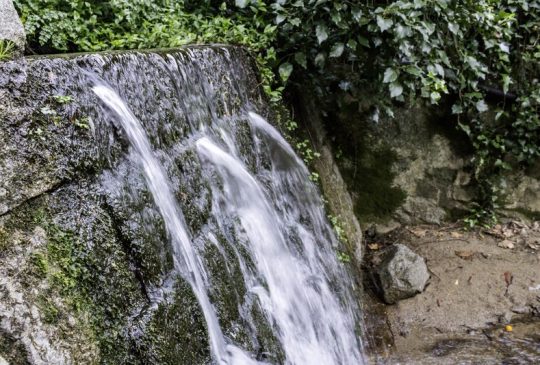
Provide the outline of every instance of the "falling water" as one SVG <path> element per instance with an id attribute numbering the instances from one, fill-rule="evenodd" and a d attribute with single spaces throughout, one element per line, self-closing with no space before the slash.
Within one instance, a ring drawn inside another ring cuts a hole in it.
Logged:
<path id="1" fill-rule="evenodd" d="M 251 328 L 245 332 L 257 333 L 259 329 L 251 314 L 255 302 L 261 310 L 283 353 L 283 357 L 275 356 L 275 361 L 293 365 L 316 364 L 364 364 L 358 332 L 358 308 L 351 292 L 352 282 L 336 256 L 337 241 L 325 217 L 324 210 L 316 188 L 309 180 L 308 170 L 276 129 L 256 113 L 240 110 L 234 117 L 218 118 L 212 111 L 207 115 L 208 121 L 200 114 L 185 143 L 198 154 L 206 182 L 210 187 L 212 203 L 211 215 L 220 232 L 233 232 L 223 238 L 233 247 L 241 272 L 246 292 L 239 309 L 244 325 Z M 127 103 L 108 85 L 101 83 L 93 86 L 93 91 L 113 113 L 115 119 L 120 123 L 142 169 L 149 190 L 165 224 L 174 254 L 174 269 L 192 288 L 205 318 L 213 360 L 220 364 L 259 364 L 264 358 L 243 347 L 220 326 L 219 312 L 209 293 L 209 278 L 211 274 L 200 251 L 196 249 L 181 208 L 174 193 L 174 184 L 151 144 L 153 131 L 146 131 Z M 252 151 L 241 150 L 237 127 L 242 123 L 247 124 L 251 134 Z M 220 241 L 216 238 L 217 232 L 206 232 L 207 239 L 222 249 Z"/>
<path id="2" fill-rule="evenodd" d="M 92 89 L 118 116 L 131 144 L 137 153 L 149 188 L 163 218 L 170 237 L 174 252 L 174 266 L 190 284 L 203 311 L 208 329 L 213 356 L 219 363 L 228 364 L 247 364 L 252 363 L 249 358 L 231 345 L 226 346 L 225 340 L 213 309 L 206 292 L 202 275 L 203 270 L 189 239 L 184 218 L 173 195 L 163 168 L 153 155 L 149 141 L 139 122 L 118 95 L 111 89 L 103 85 L 98 85 Z"/>

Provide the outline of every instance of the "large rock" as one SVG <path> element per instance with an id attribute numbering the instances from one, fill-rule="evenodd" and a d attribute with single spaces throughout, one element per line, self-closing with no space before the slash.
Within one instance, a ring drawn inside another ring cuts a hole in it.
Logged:
<path id="1" fill-rule="evenodd" d="M 0 0 L 0 41 L 5 40 L 13 42 L 16 48 L 15 51 L 15 55 L 22 55 L 24 51 L 26 40 L 24 28 L 11 0 Z"/>
<path id="2" fill-rule="evenodd" d="M 423 291 L 429 278 L 429 274 L 424 259 L 402 244 L 396 244 L 387 249 L 384 254 L 384 258 L 377 271 L 385 302 L 389 304 L 393 304 L 402 299 L 411 297 Z"/>
<path id="3" fill-rule="evenodd" d="M 158 209 L 154 205 L 139 168 L 132 160 L 129 150 L 109 114 L 101 108 L 85 72 L 92 71 L 113 84 L 129 102 L 133 111 L 145 124 L 157 152 L 175 181 L 175 195 L 179 200 L 195 244 L 210 272 L 211 292 L 224 333 L 247 349 L 260 347 L 273 354 L 279 354 L 280 349 L 260 309 L 245 309 L 255 317 L 253 329 L 265 333 L 259 336 L 240 328 L 242 301 L 245 294 L 239 262 L 234 248 L 240 245 L 236 236 L 227 238 L 210 218 L 211 196 L 197 155 L 187 138 L 191 119 L 195 125 L 209 122 L 211 109 L 220 118 L 237 114 L 249 105 L 265 107 L 257 85 L 255 69 L 244 49 L 233 47 L 188 47 L 181 50 L 106 54 L 59 58 L 46 57 L 0 62 L 0 363 L 41 365 L 102 364 L 204 364 L 211 363 L 206 325 L 200 307 L 188 283 L 171 273 L 173 265 L 170 245 Z M 238 133 L 246 134 L 245 151 L 252 151 L 251 131 L 245 123 L 238 122 Z M 229 245 L 222 253 L 206 235 L 216 231 L 216 237 Z M 228 272 L 233 272 L 238 280 L 232 280 Z M 171 73 L 171 65 L 179 74 Z"/>

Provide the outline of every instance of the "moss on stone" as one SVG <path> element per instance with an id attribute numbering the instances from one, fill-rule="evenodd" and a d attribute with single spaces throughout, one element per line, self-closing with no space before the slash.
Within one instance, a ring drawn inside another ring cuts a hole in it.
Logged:
<path id="1" fill-rule="evenodd" d="M 223 250 L 222 252 L 215 244 L 207 241 L 204 250 L 204 258 L 206 266 L 209 271 L 211 284 L 209 291 L 209 296 L 216 309 L 220 325 L 226 335 L 249 351 L 254 349 L 244 326 L 239 326 L 243 321 L 239 310 L 243 302 L 246 292 L 243 275 L 237 258 L 231 245 L 223 239 L 220 244 Z"/>
<path id="2" fill-rule="evenodd" d="M 179 278 L 171 295 L 160 303 L 150 322 L 146 326 L 143 337 L 138 345 L 138 350 L 143 356 L 141 362 L 145 364 L 178 365 L 205 364 L 210 362 L 210 351 L 208 341 L 208 337 L 203 314 L 189 284 Z"/>
<path id="3" fill-rule="evenodd" d="M 392 170 L 393 164 L 397 161 L 397 157 L 396 153 L 387 148 L 382 148 L 371 151 L 364 151 L 365 156 L 353 164 L 352 170 L 347 168 L 345 175 L 346 180 L 351 182 L 348 186 L 352 186 L 353 194 L 355 198 L 355 212 L 361 221 L 372 220 L 383 220 L 390 217 L 394 212 L 405 200 L 406 196 L 405 192 L 393 185 L 393 180 L 396 175 Z"/>
<path id="4" fill-rule="evenodd" d="M 204 179 L 200 163 L 196 153 L 192 150 L 187 150 L 175 158 L 175 164 L 178 169 L 180 174 L 181 182 L 177 189 L 176 195 L 182 207 L 182 210 L 187 224 L 190 228 L 194 236 L 209 219 L 211 212 L 211 190 L 208 182 Z"/>
<path id="5" fill-rule="evenodd" d="M 35 247 L 29 256 L 26 267 L 21 268 L 20 282 L 34 294 L 29 294 L 26 300 L 34 303 L 39 309 L 43 322 L 55 326 L 61 335 L 69 339 L 74 328 L 70 327 L 75 319 L 78 339 L 82 338 L 89 343 L 95 343 L 100 349 L 100 358 L 95 359 L 95 363 L 112 364 L 131 363 L 125 360 L 131 358 L 130 349 L 130 341 L 124 330 L 134 307 L 142 301 L 140 288 L 134 274 L 130 269 L 129 261 L 116 237 L 111 221 L 103 211 L 92 212 L 97 220 L 80 222 L 76 232 L 69 228 L 62 211 L 58 211 L 56 199 L 63 200 L 66 194 L 59 194 L 54 196 L 44 195 L 19 207 L 3 218 L 3 226 L 8 244 L 25 244 L 25 240 L 34 239 L 37 230 L 45 233 L 45 241 Z M 14 231 L 22 238 L 14 242 Z M 81 219 L 80 212 L 68 212 Z M 72 204 L 66 203 L 63 209 L 69 210 Z M 75 360 L 80 354 L 72 354 Z M 63 221 L 61 225 L 55 221 Z"/>
<path id="6" fill-rule="evenodd" d="M 3 359 L 7 361 L 9 365 L 30 365 L 30 364 L 26 350 L 23 345 L 12 336 L 0 330 L 0 355 Z"/>

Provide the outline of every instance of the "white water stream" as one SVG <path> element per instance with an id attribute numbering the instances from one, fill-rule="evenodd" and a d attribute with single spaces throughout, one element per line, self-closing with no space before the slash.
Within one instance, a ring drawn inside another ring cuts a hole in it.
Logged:
<path id="1" fill-rule="evenodd" d="M 260 176 L 255 176 L 246 166 L 235 146 L 235 137 L 226 124 L 217 121 L 194 143 L 205 170 L 217 172 L 209 177 L 213 203 L 212 213 L 219 225 L 232 216 L 236 218 L 235 229 L 248 237 L 244 248 L 254 269 L 239 257 L 244 281 L 249 294 L 256 296 L 285 354 L 286 365 L 364 364 L 357 331 L 352 295 L 335 292 L 348 290 L 334 282 L 344 273 L 336 257 L 333 247 L 335 240 L 314 186 L 309 182 L 307 169 L 279 133 L 261 117 L 249 112 L 248 117 L 257 157 L 265 151 L 271 156 L 271 168 Z M 190 284 L 202 310 L 206 322 L 213 359 L 217 364 L 258 364 L 253 355 L 241 349 L 225 336 L 219 325 L 216 310 L 210 300 L 205 279 L 207 275 L 202 259 L 193 247 L 183 215 L 164 169 L 155 156 L 146 133 L 140 123 L 117 93 L 108 86 L 102 84 L 93 87 L 94 93 L 113 111 L 137 155 L 149 189 L 162 216 L 173 248 L 175 269 Z"/>

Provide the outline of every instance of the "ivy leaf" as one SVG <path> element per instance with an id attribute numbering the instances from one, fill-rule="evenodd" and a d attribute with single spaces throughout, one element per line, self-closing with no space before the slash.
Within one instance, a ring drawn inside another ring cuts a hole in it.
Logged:
<path id="1" fill-rule="evenodd" d="M 452 114 L 462 114 L 463 112 L 463 108 L 462 106 L 458 104 L 454 104 L 451 110 Z"/>
<path id="2" fill-rule="evenodd" d="M 395 28 L 395 32 L 397 35 L 399 39 L 401 39 L 407 37 L 411 34 L 411 31 L 409 27 L 398 24 Z"/>
<path id="3" fill-rule="evenodd" d="M 499 44 L 500 49 L 505 53 L 509 54 L 510 52 L 510 50 L 509 45 L 503 42 Z"/>
<path id="4" fill-rule="evenodd" d="M 359 22 L 361 20 L 362 14 L 362 10 L 359 8 L 354 8 L 352 9 L 352 13 L 353 19 L 357 22 Z"/>
<path id="5" fill-rule="evenodd" d="M 420 77 L 422 74 L 421 70 L 418 67 L 410 65 L 404 68 L 405 72 L 406 72 L 414 76 Z"/>
<path id="6" fill-rule="evenodd" d="M 320 24 L 316 26 L 316 36 L 319 44 L 320 44 L 325 41 L 328 37 L 328 30 L 326 26 Z"/>
<path id="7" fill-rule="evenodd" d="M 358 36 L 358 42 L 363 46 L 367 48 L 370 48 L 369 42 L 367 38 L 360 36 Z"/>
<path id="8" fill-rule="evenodd" d="M 343 53 L 344 49 L 344 44 L 342 43 L 336 43 L 332 48 L 329 55 L 330 58 L 336 58 L 340 57 Z"/>
<path id="9" fill-rule="evenodd" d="M 475 105 L 478 112 L 482 113 L 488 110 L 489 109 L 487 104 L 486 104 L 484 100 L 479 100 Z"/>
<path id="10" fill-rule="evenodd" d="M 305 69 L 307 68 L 307 61 L 305 53 L 301 52 L 297 52 L 294 57 L 295 61 Z"/>
<path id="11" fill-rule="evenodd" d="M 397 80 L 398 74 L 395 70 L 389 67 L 385 70 L 383 79 L 383 83 L 391 83 Z"/>
<path id="12" fill-rule="evenodd" d="M 503 83 L 503 90 L 504 94 L 507 94 L 509 89 L 509 85 L 513 82 L 508 74 L 504 74 L 502 77 Z"/>
<path id="13" fill-rule="evenodd" d="M 395 82 L 394 82 L 389 85 L 390 95 L 392 98 L 396 98 L 403 94 L 403 88 L 399 83 Z"/>
<path id="14" fill-rule="evenodd" d="M 282 23 L 286 18 L 284 15 L 280 14 L 278 14 L 275 19 L 275 23 L 278 24 Z"/>
<path id="15" fill-rule="evenodd" d="M 249 1 L 250 0 L 235 0 L 235 5 L 240 8 L 244 8 L 248 5 Z"/>
<path id="16" fill-rule="evenodd" d="M 314 61 L 315 65 L 321 68 L 324 66 L 326 58 L 324 53 L 321 52 L 317 54 Z"/>
<path id="17" fill-rule="evenodd" d="M 382 32 L 386 31 L 386 30 L 390 29 L 393 24 L 393 20 L 391 19 L 386 19 L 378 15 L 377 18 L 377 24 L 381 31 Z"/>
<path id="18" fill-rule="evenodd" d="M 284 82 L 287 81 L 291 74 L 293 70 L 293 65 L 287 61 L 279 66 L 279 74 L 281 78 Z"/>
<path id="19" fill-rule="evenodd" d="M 290 20 L 290 23 L 295 26 L 299 26 L 301 24 L 301 20 L 298 18 L 294 18 Z"/>
<path id="20" fill-rule="evenodd" d="M 438 102 L 441 98 L 441 94 L 439 92 L 435 91 L 434 91 L 430 93 L 430 99 L 432 104 L 437 104 Z"/>
<path id="21" fill-rule="evenodd" d="M 448 25 L 448 29 L 454 34 L 457 35 L 459 31 L 460 28 L 458 24 L 453 23 L 449 23 Z"/>
<path id="22" fill-rule="evenodd" d="M 469 136 L 471 136 L 471 130 L 469 126 L 462 123 L 458 123 L 459 127 Z"/>

